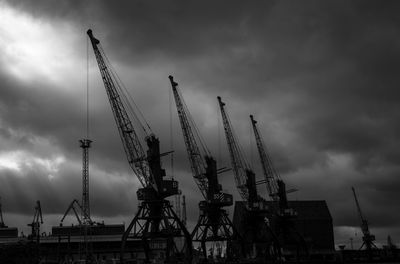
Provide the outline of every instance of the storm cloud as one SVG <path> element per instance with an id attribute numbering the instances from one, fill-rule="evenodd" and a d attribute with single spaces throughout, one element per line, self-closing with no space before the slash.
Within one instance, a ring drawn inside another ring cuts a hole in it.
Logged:
<path id="1" fill-rule="evenodd" d="M 191 224 L 198 218 L 197 204 L 201 196 L 192 178 L 167 76 L 172 74 L 180 85 L 183 96 L 206 142 L 222 167 L 230 165 L 216 98 L 222 95 L 241 143 L 258 176 L 262 177 L 249 120 L 249 113 L 255 116 L 274 163 L 288 186 L 300 189 L 290 199 L 315 199 L 327 201 L 336 227 L 336 244 L 347 243 L 358 229 L 358 220 L 350 186 L 356 187 L 362 208 L 381 244 L 390 233 L 395 242 L 400 240 L 399 180 L 400 140 L 400 94 L 398 90 L 400 54 L 400 4 L 395 1 L 254 1 L 247 3 L 239 1 L 139 1 L 41 1 L 2 1 L 0 5 L 3 19 L 0 23 L 0 77 L 2 93 L 0 99 L 0 194 L 3 199 L 6 221 L 8 212 L 16 218 L 22 215 L 29 219 L 35 200 L 40 199 L 45 213 L 51 214 L 49 226 L 56 224 L 71 200 L 80 197 L 81 153 L 77 141 L 85 136 L 86 92 L 86 57 L 89 50 L 90 136 L 94 141 L 90 154 L 92 213 L 99 219 L 116 222 L 128 221 L 136 210 L 137 203 L 135 193 L 139 185 L 129 169 L 96 64 L 86 38 L 86 29 L 92 28 L 95 36 L 99 38 L 108 57 L 161 142 L 163 151 L 174 149 L 174 169 L 167 157 L 163 160 L 167 173 L 179 180 L 182 191 L 188 195 L 188 217 Z M 221 175 L 222 186 L 239 199 L 231 172 Z M 266 196 L 264 185 L 259 190 Z"/>

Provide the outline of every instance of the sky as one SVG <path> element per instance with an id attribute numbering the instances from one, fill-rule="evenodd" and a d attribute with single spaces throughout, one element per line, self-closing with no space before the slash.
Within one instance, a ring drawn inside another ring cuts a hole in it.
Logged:
<path id="1" fill-rule="evenodd" d="M 129 223 L 137 209 L 136 189 L 141 187 L 127 163 L 108 101 L 86 32 L 90 27 L 101 42 L 104 51 L 155 134 L 160 138 L 162 152 L 174 150 L 173 159 L 164 156 L 163 163 L 168 175 L 178 180 L 182 191 L 186 196 L 189 228 L 196 223 L 201 195 L 192 178 L 168 77 L 172 74 L 205 141 L 221 167 L 231 167 L 216 97 L 221 95 L 248 161 L 253 167 L 259 180 L 262 176 L 249 117 L 253 113 L 275 166 L 288 187 L 300 190 L 288 196 L 294 200 L 325 200 L 332 215 L 335 233 L 335 243 L 349 245 L 351 237 L 358 246 L 362 237 L 351 187 L 355 186 L 364 215 L 370 223 L 371 232 L 376 235 L 378 244 L 385 244 L 389 234 L 395 243 L 400 243 L 400 191 L 400 165 L 400 94 L 398 90 L 400 54 L 400 3 L 393 1 L 221 1 L 99 1 L 0 0 L 0 193 L 5 223 L 17 227 L 26 234 L 30 232 L 26 224 L 32 221 L 36 199 L 41 201 L 46 231 L 57 225 L 69 204 L 74 198 L 81 199 L 82 155 L 78 140 L 86 136 L 87 86 L 89 90 L 89 137 L 93 142 L 90 152 L 90 197 L 92 218 L 96 221 L 110 223 Z M 230 171 L 219 176 L 223 188 L 240 200 Z M 266 186 L 259 186 L 261 194 L 266 195 Z M 65 221 L 73 222 L 72 216 Z"/>

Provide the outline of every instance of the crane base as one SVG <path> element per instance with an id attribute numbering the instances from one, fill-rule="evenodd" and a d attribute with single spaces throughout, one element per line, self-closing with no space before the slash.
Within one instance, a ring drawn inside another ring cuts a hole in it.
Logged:
<path id="1" fill-rule="evenodd" d="M 205 207 L 204 202 L 200 202 L 199 206 L 201 211 L 198 221 L 191 235 L 193 242 L 201 242 L 201 249 L 204 259 L 207 259 L 207 254 L 206 243 L 209 242 L 226 241 L 228 246 L 230 246 L 232 241 L 237 240 L 240 244 L 242 239 L 236 230 L 228 216 L 227 212 L 219 207 L 212 204 L 207 204 Z M 227 248 L 228 258 L 232 256 L 232 252 Z"/>
<path id="2" fill-rule="evenodd" d="M 179 218 L 173 210 L 171 204 L 166 200 L 154 200 L 150 201 L 144 201 L 139 205 L 139 209 L 136 215 L 126 230 L 122 237 L 121 254 L 121 263 L 124 263 L 125 245 L 128 240 L 139 240 L 143 246 L 146 261 L 150 262 L 152 259 L 160 257 L 164 259 L 164 263 L 191 263 L 192 255 L 192 246 L 190 234 Z"/>

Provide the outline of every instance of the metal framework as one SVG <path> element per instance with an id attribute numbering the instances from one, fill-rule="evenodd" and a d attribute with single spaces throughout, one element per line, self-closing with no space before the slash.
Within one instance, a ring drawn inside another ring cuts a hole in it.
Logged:
<path id="1" fill-rule="evenodd" d="M 288 205 L 287 193 L 295 191 L 297 189 L 291 189 L 286 192 L 286 187 L 278 172 L 273 165 L 272 160 L 267 150 L 257 127 L 257 122 L 251 114 L 250 117 L 255 137 L 260 160 L 262 167 L 265 180 L 259 183 L 265 182 L 269 196 L 279 205 L 275 209 L 274 215 L 276 223 L 275 224 L 275 233 L 283 247 L 295 244 L 296 249 L 297 259 L 308 256 L 308 251 L 306 243 L 303 236 L 297 230 L 293 221 L 297 217 L 297 213 Z M 304 256 L 300 256 L 301 250 L 302 252 Z"/>
<path id="2" fill-rule="evenodd" d="M 193 176 L 197 185 L 205 200 L 199 203 L 200 214 L 196 225 L 191 235 L 193 242 L 200 242 L 204 260 L 207 260 L 207 251 L 206 242 L 226 241 L 228 248 L 233 240 L 242 240 L 228 216 L 227 212 L 223 207 L 231 206 L 233 202 L 232 194 L 222 192 L 222 187 L 218 180 L 218 174 L 223 170 L 218 170 L 216 161 L 211 155 L 204 142 L 203 143 L 194 121 L 191 117 L 190 113 L 178 89 L 178 83 L 175 82 L 172 76 L 169 76 L 170 81 L 183 134 L 183 136 Z M 227 248 L 229 254 L 232 251 Z M 200 143 L 202 148 L 198 147 Z"/>
<path id="3" fill-rule="evenodd" d="M 34 215 L 32 223 L 31 223 L 27 225 L 31 227 L 31 234 L 30 238 L 33 240 L 37 240 L 36 241 L 39 245 L 40 239 L 40 225 L 43 224 L 42 212 L 41 207 L 39 199 L 36 203 Z"/>
<path id="4" fill-rule="evenodd" d="M 3 217 L 2 211 L 2 207 L 1 196 L 0 199 L 0 228 L 5 228 L 7 227 L 4 222 Z"/>
<path id="5" fill-rule="evenodd" d="M 267 207 L 265 199 L 258 194 L 255 174 L 248 164 L 245 160 L 243 152 L 233 131 L 229 117 L 225 110 L 225 104 L 218 95 L 218 100 L 223 122 L 225 134 L 229 151 L 232 166 L 238 191 L 241 196 L 247 203 L 247 214 L 244 218 L 246 219 L 245 230 L 242 234 L 246 242 L 250 247 L 247 245 L 246 250 L 246 255 L 256 255 L 256 258 L 263 258 L 272 257 L 279 258 L 280 251 L 280 247 L 275 235 L 269 225 L 265 223 L 266 217 L 270 212 Z M 272 247 L 275 253 L 274 256 L 270 256 L 266 247 Z M 258 247 L 263 249 L 254 251 L 253 249 Z"/>
<path id="6" fill-rule="evenodd" d="M 279 175 L 277 171 L 276 171 L 274 167 L 271 159 L 267 152 L 264 144 L 256 126 L 257 122 L 251 114 L 250 116 L 252 125 L 256 140 L 257 147 L 264 176 L 264 178 L 269 195 L 274 201 L 278 200 L 277 198 L 278 190 L 278 186 L 277 181 L 281 180 Z"/>
<path id="7" fill-rule="evenodd" d="M 82 149 L 83 154 L 82 159 L 82 166 L 83 164 L 82 171 L 82 220 L 83 224 L 91 224 L 92 222 L 90 215 L 89 189 L 89 149 L 92 142 L 91 140 L 87 139 L 83 139 L 81 140 L 80 141 L 80 146 Z"/>
<path id="8" fill-rule="evenodd" d="M 79 213 L 83 211 L 83 209 L 78 200 L 74 199 L 70 204 L 67 209 L 62 218 L 60 222 L 60 224 L 61 226 L 65 218 L 72 209 L 73 211 L 75 216 L 77 220 L 79 225 L 82 225 L 83 222 L 82 221 L 79 215 L 80 215 Z"/>
<path id="9" fill-rule="evenodd" d="M 369 226 L 368 222 L 363 215 L 354 187 L 352 187 L 352 190 L 356 205 L 360 221 L 360 225 L 363 235 L 363 243 L 359 249 L 360 251 L 365 245 L 365 249 L 369 252 L 371 252 L 373 248 L 377 248 L 373 241 L 375 241 L 375 236 L 371 234 L 369 230 Z"/>
<path id="10" fill-rule="evenodd" d="M 127 239 L 141 239 L 143 243 L 146 260 L 151 261 L 151 251 L 164 251 L 165 263 L 180 261 L 190 262 L 192 257 L 192 248 L 190 236 L 186 228 L 174 212 L 169 201 L 164 198 L 178 194 L 178 182 L 172 179 L 168 180 L 162 179 L 165 175 L 165 171 L 161 166 L 161 156 L 166 154 L 160 154 L 159 141 L 154 134 L 147 135 L 145 139 L 148 148 L 147 155 L 141 144 L 138 136 L 126 110 L 121 96 L 123 96 L 123 87 L 115 72 L 112 71 L 112 66 L 108 61 L 100 45 L 100 41 L 93 36 L 92 30 L 88 29 L 87 33 L 90 39 L 108 97 L 121 140 L 130 166 L 134 173 L 141 183 L 143 187 L 137 191 L 137 196 L 140 203 L 138 212 L 130 224 L 122 237 L 121 255 L 121 263 L 124 262 L 125 246 Z M 154 248 L 146 246 L 159 239 L 166 239 L 166 248 Z M 184 246 L 178 249 L 175 239 L 184 237 Z M 137 228 L 142 226 L 146 228 Z"/>

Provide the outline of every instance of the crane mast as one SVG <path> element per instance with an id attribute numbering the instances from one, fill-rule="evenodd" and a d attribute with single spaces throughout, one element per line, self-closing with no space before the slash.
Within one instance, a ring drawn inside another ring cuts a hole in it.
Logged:
<path id="1" fill-rule="evenodd" d="M 136 176 L 137 176 L 143 187 L 138 189 L 137 194 L 138 200 L 141 201 L 138 211 L 123 235 L 122 240 L 120 257 L 122 263 L 124 263 L 125 251 L 125 246 L 128 240 L 140 240 L 145 254 L 146 261 L 151 261 L 150 251 L 164 251 L 163 257 L 166 263 L 175 262 L 181 258 L 186 263 L 190 263 L 192 256 L 192 248 L 190 235 L 180 219 L 173 210 L 169 201 L 164 198 L 178 194 L 178 182 L 172 179 L 166 180 L 162 178 L 166 176 L 165 170 L 161 167 L 161 156 L 169 153 L 160 154 L 160 143 L 158 138 L 153 134 L 148 135 L 144 138 L 147 145 L 147 152 L 144 151 L 137 134 L 126 110 L 122 99 L 119 93 L 119 90 L 123 96 L 123 90 L 119 80 L 116 76 L 101 47 L 100 41 L 93 36 L 92 30 L 88 29 L 87 33 L 90 39 L 115 120 L 124 149 L 130 166 Z M 177 238 L 185 240 L 182 247 L 176 244 Z"/>
<path id="2" fill-rule="evenodd" d="M 369 230 L 369 226 L 368 222 L 364 217 L 362 213 L 356 193 L 354 187 L 352 187 L 352 190 L 356 205 L 358 213 L 360 220 L 361 223 L 360 224 L 363 235 L 363 243 L 360 248 L 361 249 L 365 246 L 367 250 L 367 251 L 371 251 L 373 247 L 376 248 L 376 245 L 372 242 L 375 240 L 375 236 L 371 234 Z"/>
<path id="3" fill-rule="evenodd" d="M 218 180 L 218 173 L 223 172 L 217 169 L 217 164 L 215 160 L 211 155 L 206 146 L 202 141 L 194 121 L 191 117 L 190 113 L 178 89 L 178 83 L 175 82 L 172 76 L 169 76 L 181 126 L 188 156 L 193 176 L 205 200 L 199 203 L 200 215 L 197 223 L 192 233 L 192 241 L 196 242 L 200 242 L 204 259 L 207 260 L 207 255 L 206 242 L 225 241 L 231 241 L 240 238 L 228 216 L 227 211 L 221 208 L 233 205 L 233 198 L 231 194 L 222 192 L 222 187 Z M 198 142 L 203 147 L 200 149 Z M 202 148 L 203 152 L 200 151 Z"/>

